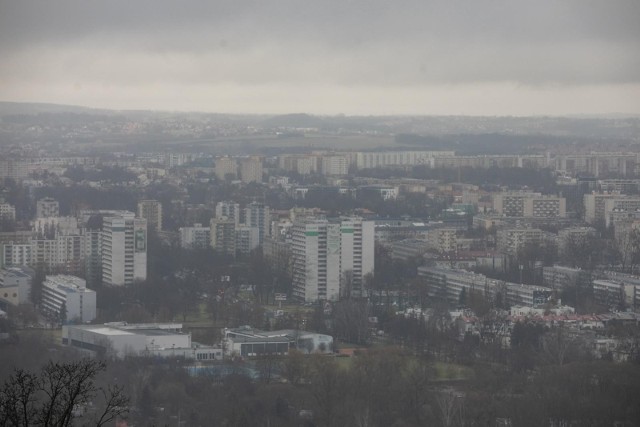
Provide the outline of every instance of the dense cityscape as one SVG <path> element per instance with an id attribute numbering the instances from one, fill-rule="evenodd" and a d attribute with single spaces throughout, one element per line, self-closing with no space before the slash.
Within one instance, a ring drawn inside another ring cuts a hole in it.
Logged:
<path id="1" fill-rule="evenodd" d="M 640 427 L 640 1 L 634 0 L 451 1 L 447 0 L 190 0 L 0 1 L 0 427 Z"/>
<path id="2" fill-rule="evenodd" d="M 2 177 L 0 287 L 3 355 L 27 354 L 26 367 L 35 366 L 54 349 L 61 361 L 87 354 L 107 362 L 109 374 L 144 378 L 120 383 L 128 398 L 127 421 L 136 423 L 210 425 L 225 421 L 234 425 L 333 425 L 353 422 L 351 416 L 375 419 L 380 426 L 401 418 L 406 425 L 538 425 L 536 419 L 580 419 L 637 423 L 637 364 L 640 359 L 640 184 L 637 119 L 564 119 L 570 137 L 553 135 L 533 139 L 529 129 L 550 119 L 440 119 L 447 133 L 412 133 L 429 119 L 399 117 L 358 119 L 305 116 L 200 116 L 168 114 L 156 123 L 153 113 L 55 111 L 64 107 L 19 105 L 30 112 L 3 115 Z M 107 141 L 109 116 L 135 137 L 162 140 L 159 151 L 140 151 L 140 145 Z M 578 387 L 580 397 L 619 406 L 621 412 L 570 406 L 575 397 L 566 387 Z M 221 397 L 215 412 L 202 410 L 212 403 L 196 390 Z M 509 132 L 480 133 L 476 123 L 489 127 L 510 126 Z M 598 151 L 607 138 L 617 138 L 619 151 Z M 589 371 L 597 388 L 580 383 L 580 370 Z M 499 387 L 500 399 L 486 395 L 487 387 Z M 535 394 L 541 384 L 554 391 L 549 396 Z M 443 149 L 448 138 L 459 142 L 454 149 Z M 603 389 L 598 382 L 626 378 Z M 523 418 L 523 405 L 537 412 Z M 363 139 L 374 149 L 362 150 Z"/>

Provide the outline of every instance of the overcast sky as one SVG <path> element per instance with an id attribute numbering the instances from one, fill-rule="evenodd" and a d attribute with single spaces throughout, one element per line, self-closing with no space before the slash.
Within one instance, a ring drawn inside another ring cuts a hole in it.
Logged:
<path id="1" fill-rule="evenodd" d="M 79 0 L 0 0 L 0 100 L 58 103 L 121 109 L 144 109 L 249 113 L 390 114 L 447 114 L 492 115 L 640 113 L 640 0 L 367 0 L 259 0 L 255 1 Z"/>

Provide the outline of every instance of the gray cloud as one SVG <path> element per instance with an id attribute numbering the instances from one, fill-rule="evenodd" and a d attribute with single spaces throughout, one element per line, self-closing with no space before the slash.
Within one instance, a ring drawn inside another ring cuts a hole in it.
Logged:
<path id="1" fill-rule="evenodd" d="M 272 85 L 283 90 L 308 87 L 376 88 L 394 90 L 452 85 L 499 84 L 510 87 L 527 86 L 533 89 L 551 86 L 640 85 L 640 3 L 636 0 L 588 0 L 544 1 L 500 0 L 421 1 L 275 0 L 237 1 L 95 0 L 20 1 L 0 0 L 0 53 L 5 59 L 0 67 L 0 98 L 14 97 L 21 86 L 30 97 L 33 86 L 107 88 L 114 92 L 139 88 L 141 93 L 150 89 L 202 87 L 246 87 Z"/>

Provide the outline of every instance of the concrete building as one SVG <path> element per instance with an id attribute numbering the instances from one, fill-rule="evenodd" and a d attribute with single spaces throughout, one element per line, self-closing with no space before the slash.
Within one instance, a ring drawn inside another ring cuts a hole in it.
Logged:
<path id="1" fill-rule="evenodd" d="M 16 211 L 14 206 L 8 203 L 0 203 L 0 220 L 11 221 L 15 221 L 16 217 Z"/>
<path id="2" fill-rule="evenodd" d="M 559 218 L 566 216 L 566 202 L 565 198 L 561 197 L 541 195 L 540 193 L 514 192 L 512 193 L 500 193 L 493 196 L 493 206 L 495 211 L 500 215 L 511 217 L 527 217 L 542 218 L 546 217 Z"/>
<path id="3" fill-rule="evenodd" d="M 241 179 L 243 183 L 262 183 L 263 177 L 263 168 L 262 159 L 258 157 L 253 156 L 240 161 L 240 173 Z"/>
<path id="4" fill-rule="evenodd" d="M 449 157 L 455 156 L 455 151 L 381 151 L 377 152 L 355 152 L 355 164 L 358 169 L 377 168 L 382 168 L 392 166 L 411 166 L 429 163 L 429 159 L 440 156 Z"/>
<path id="5" fill-rule="evenodd" d="M 221 219 L 222 218 L 233 219 L 236 226 L 240 225 L 240 206 L 238 203 L 231 201 L 221 201 L 216 204 L 215 211 L 215 218 Z"/>
<path id="6" fill-rule="evenodd" d="M 137 206 L 137 217 L 146 219 L 147 223 L 148 230 L 154 230 L 159 233 L 162 229 L 163 214 L 162 209 L 162 205 L 159 201 L 155 200 L 141 200 Z"/>
<path id="7" fill-rule="evenodd" d="M 235 257 L 236 253 L 236 230 L 235 220 L 224 217 L 219 218 L 212 218 L 210 224 L 210 245 L 217 252 Z"/>
<path id="8" fill-rule="evenodd" d="M 273 267 L 282 271 L 286 271 L 290 272 L 292 263 L 291 256 L 291 245 L 284 238 L 280 239 L 269 237 L 264 240 L 263 245 L 263 254 L 265 258 Z"/>
<path id="9" fill-rule="evenodd" d="M 605 204 L 606 200 L 621 196 L 619 194 L 609 193 L 594 193 L 590 194 L 584 194 L 583 199 L 585 214 L 585 222 L 592 224 L 605 221 Z"/>
<path id="10" fill-rule="evenodd" d="M 310 302 L 321 300 L 338 300 L 343 293 L 364 293 L 362 288 L 365 275 L 374 271 L 374 222 L 364 221 L 360 218 L 344 218 L 331 220 L 316 218 L 302 218 L 294 223 L 292 230 L 292 257 L 294 296 L 299 300 Z"/>
<path id="11" fill-rule="evenodd" d="M 624 176 L 635 173 L 638 161 L 636 153 L 620 153 L 598 152 L 593 152 L 589 154 L 580 154 L 560 155 L 555 158 L 555 166 L 556 170 L 569 174 L 585 174 L 597 177 L 611 173 L 618 174 Z"/>
<path id="12" fill-rule="evenodd" d="M 636 289 L 635 286 L 626 286 L 622 281 L 605 279 L 593 280 L 593 292 L 594 300 L 601 305 L 616 310 L 624 307 L 626 302 L 635 300 Z"/>
<path id="13" fill-rule="evenodd" d="M 210 232 L 210 227 L 204 227 L 200 224 L 196 224 L 192 227 L 182 227 L 179 229 L 180 235 L 180 246 L 185 249 L 205 249 L 209 247 L 211 243 Z"/>
<path id="14" fill-rule="evenodd" d="M 543 284 L 548 287 L 559 290 L 562 290 L 569 287 L 576 287 L 586 289 L 591 287 L 591 282 L 592 278 L 590 272 L 578 268 L 574 268 L 563 266 L 556 265 L 552 266 L 543 266 Z"/>
<path id="15" fill-rule="evenodd" d="M 301 175 L 307 175 L 318 172 L 318 164 L 317 157 L 312 155 L 284 155 L 278 157 L 278 166 L 282 169 L 288 171 L 295 172 Z"/>
<path id="16" fill-rule="evenodd" d="M 25 266 L 23 267 L 14 267 L 0 270 L 0 300 L 12 305 L 17 305 L 29 302 L 32 282 L 35 275 L 34 270 Z"/>
<path id="17" fill-rule="evenodd" d="M 52 198 L 49 197 L 38 200 L 36 204 L 36 218 L 60 217 L 59 205 L 58 201 Z"/>
<path id="18" fill-rule="evenodd" d="M 29 173 L 28 165 L 25 161 L 21 160 L 9 159 L 0 159 L 0 180 L 10 179 L 16 182 L 20 182 L 28 177 Z"/>
<path id="19" fill-rule="evenodd" d="M 236 235 L 236 252 L 243 255 L 248 255 L 260 245 L 260 235 L 258 227 L 251 227 L 246 225 L 242 225 L 235 228 Z"/>
<path id="20" fill-rule="evenodd" d="M 23 243 L 8 242 L 1 245 L 0 246 L 2 256 L 0 260 L 1 264 L 0 267 L 18 267 L 32 264 L 32 257 L 33 247 L 31 242 Z"/>
<path id="21" fill-rule="evenodd" d="M 615 225 L 615 220 L 622 221 L 629 217 L 633 218 L 636 212 L 640 211 L 640 197 L 618 196 L 618 197 L 606 199 L 604 202 L 604 220 L 607 227 Z"/>
<path id="22" fill-rule="evenodd" d="M 81 274 L 84 268 L 85 248 L 85 237 L 79 234 L 69 235 L 58 234 L 54 239 L 35 239 L 31 241 L 31 259 L 29 265 L 36 267 L 43 267 L 49 270 L 61 271 L 73 274 Z"/>
<path id="23" fill-rule="evenodd" d="M 101 238 L 102 280 L 104 284 L 118 286 L 129 285 L 138 280 L 145 280 L 147 276 L 147 223 L 145 218 L 135 218 L 133 213 L 129 212 L 118 216 L 109 216 L 104 218 Z"/>
<path id="24" fill-rule="evenodd" d="M 236 159 L 231 157 L 226 156 L 224 157 L 217 157 L 215 160 L 215 174 L 218 180 L 223 181 L 229 179 L 237 179 L 237 164 Z"/>
<path id="25" fill-rule="evenodd" d="M 427 293 L 434 298 L 446 299 L 452 304 L 459 304 L 463 290 L 467 297 L 472 292 L 478 292 L 490 301 L 494 301 L 500 296 L 507 305 L 523 305 L 533 307 L 546 304 L 553 294 L 553 290 L 549 288 L 518 284 L 491 279 L 483 275 L 462 270 L 422 266 L 418 268 L 418 275 L 424 277 L 427 287 Z"/>
<path id="26" fill-rule="evenodd" d="M 558 233 L 559 250 L 564 251 L 569 247 L 571 247 L 567 245 L 573 244 L 577 244 L 579 245 L 585 243 L 589 237 L 597 236 L 597 231 L 592 227 L 570 227 L 560 230 Z"/>
<path id="27" fill-rule="evenodd" d="M 457 251 L 457 238 L 458 230 L 454 228 L 436 228 L 428 231 L 428 242 L 431 247 L 441 253 L 451 253 Z"/>
<path id="28" fill-rule="evenodd" d="M 224 329 L 225 352 L 228 357 L 240 356 L 245 358 L 258 356 L 267 354 L 276 355 L 287 355 L 290 349 L 296 349 L 301 352 L 307 354 L 315 353 L 328 354 L 333 352 L 333 337 L 326 335 L 297 330 L 262 331 L 248 326 L 243 326 L 238 328 Z"/>
<path id="29" fill-rule="evenodd" d="M 258 228 L 259 232 L 259 244 L 262 244 L 265 238 L 269 236 L 270 232 L 271 219 L 270 208 L 262 203 L 252 202 L 245 207 L 245 225 L 252 227 Z"/>
<path id="30" fill-rule="evenodd" d="M 545 237 L 545 232 L 539 229 L 529 228 L 508 228 L 508 229 L 497 230 L 497 248 L 501 251 L 510 255 L 517 255 L 518 251 L 526 245 L 529 244 L 537 244 L 543 242 Z"/>
<path id="31" fill-rule="evenodd" d="M 59 236 L 80 235 L 81 233 L 77 218 L 73 217 L 47 217 L 43 218 L 38 218 L 31 222 L 33 232 L 37 238 L 42 238 L 53 239 Z"/>
<path id="32" fill-rule="evenodd" d="M 331 176 L 342 175 L 347 175 L 349 171 L 349 157 L 345 155 L 324 155 L 321 157 L 320 170 L 323 175 Z"/>
<path id="33" fill-rule="evenodd" d="M 41 308 L 46 314 L 59 317 L 63 308 L 66 310 L 65 317 L 67 321 L 89 322 L 95 319 L 96 315 L 96 292 L 86 288 L 86 281 L 76 276 L 62 275 L 48 275 L 43 283 Z"/>
<path id="34" fill-rule="evenodd" d="M 206 346 L 193 342 L 190 334 L 182 332 L 182 324 L 176 323 L 154 324 L 128 324 L 124 322 L 114 322 L 101 325 L 64 325 L 62 332 L 62 343 L 93 354 L 112 356 L 120 358 L 128 356 L 179 358 L 203 362 L 217 360 L 221 360 L 223 356 L 221 348 Z"/>

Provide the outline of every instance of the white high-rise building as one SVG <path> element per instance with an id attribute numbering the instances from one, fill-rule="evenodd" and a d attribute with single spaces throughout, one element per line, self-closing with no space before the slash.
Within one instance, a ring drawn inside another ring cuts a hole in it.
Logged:
<path id="1" fill-rule="evenodd" d="M 259 232 L 259 244 L 263 243 L 265 237 L 269 237 L 271 223 L 270 208 L 261 203 L 255 202 L 251 202 L 245 209 L 245 224 L 250 227 L 258 228 Z"/>
<path id="2" fill-rule="evenodd" d="M 299 219 L 294 223 L 292 231 L 292 255 L 294 295 L 297 299 L 309 302 L 321 300 L 338 300 L 342 295 L 363 293 L 363 278 L 374 271 L 374 222 L 364 221 L 360 218 L 345 218 L 330 220 L 312 217 Z"/>
<path id="3" fill-rule="evenodd" d="M 135 218 L 133 213 L 129 212 L 125 215 L 104 217 L 101 238 L 102 278 L 103 284 L 119 286 L 132 284 L 135 280 L 145 280 L 147 276 L 147 220 L 142 218 Z"/>
<path id="4" fill-rule="evenodd" d="M 221 201 L 216 204 L 215 213 L 215 218 L 222 219 L 223 217 L 234 220 L 236 226 L 238 226 L 240 222 L 240 206 L 238 203 L 231 201 Z"/>
<path id="5" fill-rule="evenodd" d="M 59 205 L 58 201 L 52 198 L 48 197 L 37 201 L 36 206 L 37 218 L 59 217 Z"/>

